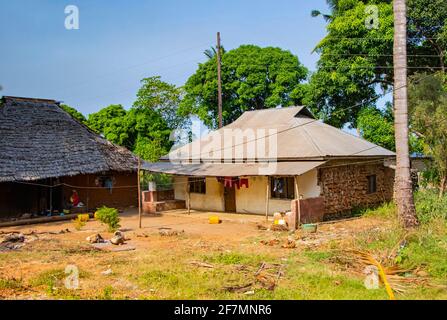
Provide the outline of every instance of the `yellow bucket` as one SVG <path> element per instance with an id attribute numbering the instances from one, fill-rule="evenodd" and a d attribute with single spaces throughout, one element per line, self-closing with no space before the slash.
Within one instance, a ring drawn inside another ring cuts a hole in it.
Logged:
<path id="1" fill-rule="evenodd" d="M 212 224 L 219 224 L 220 222 L 220 220 L 218 216 L 216 215 L 212 215 L 214 216 L 210 216 L 209 219 L 209 223 Z"/>

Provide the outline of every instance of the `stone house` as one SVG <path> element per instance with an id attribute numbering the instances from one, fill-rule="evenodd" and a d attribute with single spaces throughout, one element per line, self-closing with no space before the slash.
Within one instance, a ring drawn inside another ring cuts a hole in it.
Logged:
<path id="1" fill-rule="evenodd" d="M 300 222 L 317 221 L 334 217 L 340 214 L 348 213 L 357 208 L 373 206 L 392 199 L 393 194 L 394 170 L 385 165 L 385 160 L 394 159 L 395 153 L 322 122 L 315 118 L 306 107 L 293 107 L 259 110 L 246 112 L 234 122 L 203 137 L 176 149 L 157 163 L 144 163 L 143 169 L 153 172 L 164 173 L 173 175 L 173 195 L 176 200 L 184 200 L 189 209 L 271 215 L 275 212 L 295 211 Z"/>

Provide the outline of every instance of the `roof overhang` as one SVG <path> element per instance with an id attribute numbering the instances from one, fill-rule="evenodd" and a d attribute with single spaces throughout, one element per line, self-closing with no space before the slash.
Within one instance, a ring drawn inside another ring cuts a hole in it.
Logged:
<path id="1" fill-rule="evenodd" d="M 301 175 L 309 171 L 326 163 L 326 161 L 296 161 L 294 162 L 273 162 L 251 163 L 180 163 L 162 162 L 150 163 L 146 162 L 142 164 L 142 169 L 150 172 L 190 176 L 255 176 L 292 176 Z"/>

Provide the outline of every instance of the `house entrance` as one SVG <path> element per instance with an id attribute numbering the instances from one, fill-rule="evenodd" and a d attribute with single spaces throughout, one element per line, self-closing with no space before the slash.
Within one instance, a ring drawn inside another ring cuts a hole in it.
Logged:
<path id="1" fill-rule="evenodd" d="M 225 212 L 236 212 L 236 205 L 235 192 L 235 188 L 233 187 L 225 187 L 224 190 L 224 200 Z"/>

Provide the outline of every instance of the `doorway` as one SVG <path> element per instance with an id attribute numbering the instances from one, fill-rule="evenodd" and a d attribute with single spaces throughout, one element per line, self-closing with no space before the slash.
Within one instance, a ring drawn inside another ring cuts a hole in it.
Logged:
<path id="1" fill-rule="evenodd" d="M 233 187 L 224 187 L 224 200 L 225 212 L 236 212 L 236 205 L 235 192 L 235 188 Z"/>

